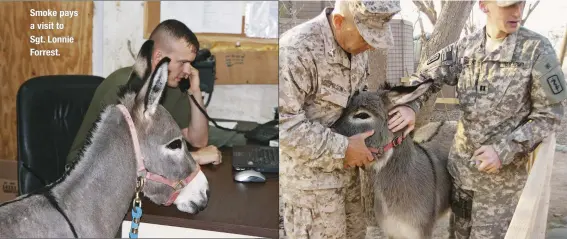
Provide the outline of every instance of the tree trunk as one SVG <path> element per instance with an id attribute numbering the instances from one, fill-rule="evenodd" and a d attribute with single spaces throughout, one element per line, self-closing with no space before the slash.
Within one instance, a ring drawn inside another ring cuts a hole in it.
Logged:
<path id="1" fill-rule="evenodd" d="M 376 50 L 369 52 L 368 58 L 369 70 L 368 84 L 369 90 L 373 91 L 378 89 L 381 85 L 385 83 L 387 78 L 387 61 L 388 51 L 383 49 L 376 49 Z"/>
<path id="2" fill-rule="evenodd" d="M 459 39 L 463 28 L 474 5 L 475 5 L 476 1 L 447 1 L 443 6 L 439 17 L 430 38 L 422 48 L 420 59 L 420 66 L 429 57 L 443 48 Z M 429 123 L 435 104 L 437 94 L 433 94 L 426 103 L 425 101 L 423 106 L 416 117 L 416 128 L 417 128 Z"/>
<path id="3" fill-rule="evenodd" d="M 376 49 L 376 50 L 369 52 L 368 60 L 369 68 L 368 87 L 370 91 L 374 91 L 387 81 L 387 64 L 388 50 L 382 49 Z M 374 189 L 372 177 L 374 175 L 370 169 L 368 170 L 359 170 L 361 183 L 361 198 L 364 210 L 365 217 L 367 224 L 370 229 L 375 229 L 377 223 L 374 212 Z"/>

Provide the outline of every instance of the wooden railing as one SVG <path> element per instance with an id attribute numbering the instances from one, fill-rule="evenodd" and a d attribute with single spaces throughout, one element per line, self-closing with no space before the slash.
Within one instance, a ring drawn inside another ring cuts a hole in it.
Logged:
<path id="1" fill-rule="evenodd" d="M 529 175 L 514 214 L 513 218 L 509 226 L 505 239 L 534 239 L 545 238 L 547 224 L 547 220 L 551 189 L 550 186 L 556 144 L 555 133 L 553 133 L 540 144 L 532 154 L 528 166 L 531 166 Z"/>

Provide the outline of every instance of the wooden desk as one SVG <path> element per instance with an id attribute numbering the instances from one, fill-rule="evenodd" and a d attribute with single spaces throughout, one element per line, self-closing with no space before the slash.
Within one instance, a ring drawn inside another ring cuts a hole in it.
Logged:
<path id="1" fill-rule="evenodd" d="M 221 148 L 223 163 L 217 166 L 207 165 L 201 167 L 209 182 L 210 194 L 209 203 L 205 210 L 196 215 L 191 215 L 180 211 L 173 205 L 169 207 L 159 206 L 144 198 L 142 206 L 143 212 L 141 226 L 144 222 L 165 225 L 246 235 L 271 238 L 278 238 L 279 216 L 279 188 L 277 175 L 265 174 L 268 178 L 267 183 L 238 183 L 233 180 L 232 159 L 232 148 Z M 132 220 L 130 210 L 124 220 Z"/>

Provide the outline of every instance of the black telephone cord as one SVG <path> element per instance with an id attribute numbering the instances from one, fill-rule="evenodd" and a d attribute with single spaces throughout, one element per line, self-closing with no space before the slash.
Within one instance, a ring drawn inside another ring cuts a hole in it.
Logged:
<path id="1" fill-rule="evenodd" d="M 208 116 L 208 115 L 204 110 L 198 103 L 194 97 L 193 94 L 190 94 L 190 96 L 193 101 L 198 108 L 205 116 L 208 120 L 212 122 L 215 126 L 216 127 L 223 130 L 229 131 L 233 131 L 239 133 L 246 133 L 250 131 L 243 131 L 235 129 L 226 128 L 218 125 L 215 120 L 214 120 Z"/>

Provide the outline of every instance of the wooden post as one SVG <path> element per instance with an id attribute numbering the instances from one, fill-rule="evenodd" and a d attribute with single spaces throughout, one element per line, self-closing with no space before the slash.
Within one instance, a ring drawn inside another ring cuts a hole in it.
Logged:
<path id="1" fill-rule="evenodd" d="M 144 4 L 144 14 L 143 35 L 145 39 L 149 39 L 149 37 L 156 26 L 161 22 L 160 19 L 160 2 L 158 1 L 145 1 Z"/>
<path id="2" fill-rule="evenodd" d="M 531 169 L 526 183 L 505 237 L 505 239 L 517 239 L 544 238 L 546 232 L 547 220 L 550 196 L 550 183 L 555 152 L 556 141 L 555 136 L 555 132 L 548 137 L 536 148 L 535 155 L 535 161 Z"/>

